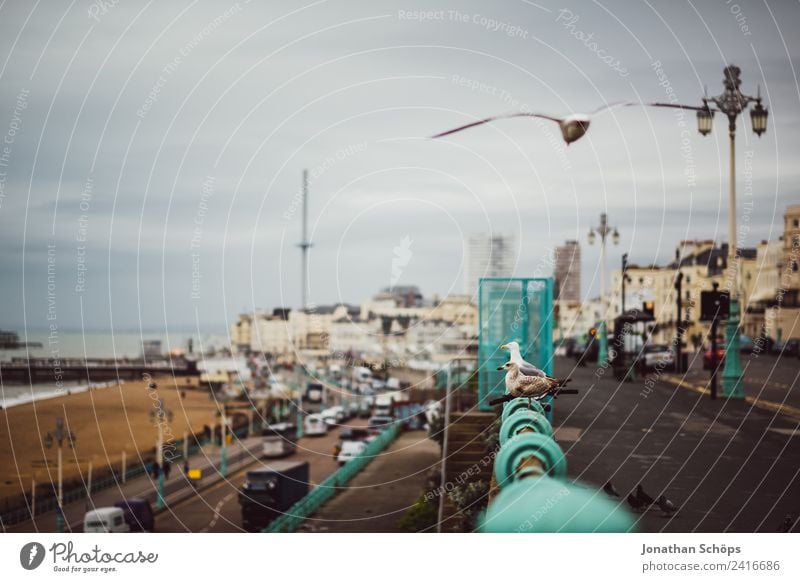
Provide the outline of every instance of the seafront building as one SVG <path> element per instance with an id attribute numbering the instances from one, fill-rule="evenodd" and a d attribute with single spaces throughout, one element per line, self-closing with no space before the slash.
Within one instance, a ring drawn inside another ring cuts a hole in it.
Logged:
<path id="1" fill-rule="evenodd" d="M 477 302 L 478 283 L 481 278 L 492 277 L 509 277 L 513 276 L 517 252 L 515 238 L 511 235 L 488 233 L 470 235 L 467 240 L 465 290 L 465 294 Z"/>
<path id="2" fill-rule="evenodd" d="M 477 328 L 477 308 L 466 295 L 454 295 L 425 301 L 415 286 L 396 290 L 383 290 L 359 306 L 343 304 L 316 306 L 301 310 L 276 309 L 271 312 L 258 311 L 241 315 L 231 326 L 231 339 L 236 351 L 263 354 L 281 361 L 290 362 L 308 358 L 364 358 L 383 359 L 394 357 L 408 359 L 445 360 L 448 354 L 456 354 L 472 348 Z"/>
<path id="3" fill-rule="evenodd" d="M 571 303 L 579 303 L 581 299 L 581 256 L 579 243 L 575 240 L 567 240 L 564 245 L 556 247 L 555 254 L 554 285 L 554 300 Z"/>

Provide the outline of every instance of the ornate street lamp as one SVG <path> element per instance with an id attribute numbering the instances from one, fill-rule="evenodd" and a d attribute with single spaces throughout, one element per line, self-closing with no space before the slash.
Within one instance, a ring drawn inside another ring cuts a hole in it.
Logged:
<path id="1" fill-rule="evenodd" d="M 699 109 L 697 112 L 698 130 L 703 136 L 711 134 L 714 112 L 707 107 Z"/>
<path id="2" fill-rule="evenodd" d="M 728 118 L 730 153 L 728 241 L 728 267 L 732 270 L 731 274 L 729 318 L 726 325 L 726 353 L 723 372 L 723 396 L 730 398 L 744 398 L 744 390 L 742 378 L 743 372 L 741 365 L 739 330 L 740 318 L 738 273 L 739 269 L 736 242 L 736 194 L 735 171 L 735 144 L 736 122 L 738 115 L 746 110 L 750 104 L 756 103 L 750 111 L 752 129 L 759 137 L 765 133 L 767 126 L 768 111 L 761 103 L 760 89 L 755 98 L 741 93 L 740 67 L 730 65 L 724 69 L 724 92 L 716 97 L 703 97 L 704 108 L 697 110 L 698 128 L 702 136 L 710 133 L 714 109 L 709 107 L 709 102 Z"/>
<path id="3" fill-rule="evenodd" d="M 594 244 L 597 235 L 600 235 L 601 247 L 601 309 L 602 317 L 599 330 L 598 363 L 599 366 L 606 366 L 608 362 L 607 336 L 605 320 L 607 315 L 606 302 L 606 293 L 605 289 L 606 279 L 606 239 L 610 234 L 612 241 L 616 246 L 619 242 L 620 236 L 617 228 L 608 225 L 606 213 L 601 213 L 599 226 L 589 230 L 588 240 L 590 245 Z"/>

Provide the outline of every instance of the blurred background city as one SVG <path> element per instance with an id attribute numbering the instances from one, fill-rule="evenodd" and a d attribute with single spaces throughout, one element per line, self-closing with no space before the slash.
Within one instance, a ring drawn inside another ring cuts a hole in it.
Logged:
<path id="1" fill-rule="evenodd" d="M 20 4 L 0 7 L 0 78 L 0 264 L 0 531 L 339 532 L 606 531 L 795 531 L 800 509 L 798 428 L 800 413 L 800 201 L 796 160 L 800 152 L 795 5 L 579 3 L 569 8 L 514 2 L 503 6 L 364 3 L 273 4 L 190 2 L 158 7 L 99 1 L 52 11 Z M 520 388 L 514 373 L 499 369 L 509 359 L 570 383 L 493 407 L 489 401 Z"/>

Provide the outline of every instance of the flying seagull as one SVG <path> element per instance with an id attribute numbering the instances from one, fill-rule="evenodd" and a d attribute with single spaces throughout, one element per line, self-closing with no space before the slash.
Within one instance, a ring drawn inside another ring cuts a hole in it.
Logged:
<path id="1" fill-rule="evenodd" d="M 558 388 L 565 386 L 572 379 L 559 379 L 535 376 L 528 376 L 521 374 L 519 365 L 513 361 L 509 361 L 497 370 L 506 370 L 505 381 L 507 392 L 503 397 L 495 399 L 489 402 L 491 406 L 519 398 L 537 399 L 554 391 Z"/>
<path id="2" fill-rule="evenodd" d="M 691 106 L 669 103 L 615 102 L 601 106 L 588 114 L 576 113 L 560 118 L 540 113 L 524 112 L 509 113 L 487 118 L 434 135 L 432 139 L 443 137 L 477 126 L 499 120 L 522 117 L 546 119 L 557 123 L 562 133 L 562 137 L 568 145 L 576 141 L 585 135 L 590 125 L 592 116 L 614 107 L 621 106 L 639 106 L 664 107 L 693 110 L 716 111 L 715 109 L 705 106 Z"/>
<path id="3" fill-rule="evenodd" d="M 510 361 L 515 362 L 519 366 L 521 374 L 529 376 L 547 377 L 546 373 L 532 364 L 524 360 L 521 355 L 519 343 L 513 341 L 499 347 L 501 349 L 508 350 L 510 353 Z"/>

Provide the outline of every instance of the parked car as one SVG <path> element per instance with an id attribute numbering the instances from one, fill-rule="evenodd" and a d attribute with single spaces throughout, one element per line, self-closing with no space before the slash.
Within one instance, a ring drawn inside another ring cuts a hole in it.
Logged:
<path id="1" fill-rule="evenodd" d="M 354 458 L 362 454 L 368 445 L 365 441 L 357 440 L 348 440 L 341 443 L 341 447 L 337 456 L 337 460 L 340 465 L 343 465 Z"/>
<path id="2" fill-rule="evenodd" d="M 358 405 L 358 415 L 357 413 L 358 418 L 369 418 L 371 414 L 371 406 L 369 401 L 364 397 Z"/>
<path id="3" fill-rule="evenodd" d="M 649 344 L 644 347 L 638 359 L 638 363 L 641 371 L 645 372 L 653 370 L 673 370 L 675 367 L 675 355 L 672 351 L 669 346 L 661 344 Z"/>
<path id="4" fill-rule="evenodd" d="M 345 420 L 345 416 L 342 406 L 333 406 L 322 411 L 320 415 L 326 423 L 330 426 L 334 426 L 341 423 Z"/>
<path id="5" fill-rule="evenodd" d="M 128 524 L 130 532 L 151 532 L 155 531 L 155 527 L 154 516 L 150 502 L 147 499 L 137 498 L 119 500 L 115 503 L 115 507 L 122 509 L 124 513 L 124 520 Z"/>
<path id="6" fill-rule="evenodd" d="M 275 458 L 287 456 L 293 454 L 296 450 L 297 432 L 295 424 L 284 422 L 267 425 L 262 431 L 262 435 L 264 439 L 262 447 L 262 453 L 265 458 Z"/>
<path id="7" fill-rule="evenodd" d="M 368 429 L 374 433 L 378 433 L 382 432 L 391 426 L 395 421 L 394 417 L 390 416 L 372 416 L 368 421 Z"/>
<path id="8" fill-rule="evenodd" d="M 790 339 L 785 342 L 783 349 L 783 356 L 800 356 L 800 340 L 796 339 Z"/>
<path id="9" fill-rule="evenodd" d="M 740 335 L 740 351 L 743 353 L 749 354 L 753 352 L 755 345 L 753 339 L 748 336 L 744 335 Z"/>
<path id="10" fill-rule="evenodd" d="M 84 533 L 126 533 L 130 531 L 130 527 L 125 520 L 125 514 L 123 510 L 116 506 L 114 507 L 100 507 L 90 511 L 85 514 L 83 528 Z"/>
<path id="11" fill-rule="evenodd" d="M 373 410 L 374 416 L 391 416 L 393 408 L 393 399 L 391 394 L 381 394 L 375 398 Z"/>
<path id="12" fill-rule="evenodd" d="M 355 440 L 366 440 L 370 436 L 369 431 L 365 428 L 349 427 L 345 427 L 340 431 L 339 436 L 340 441 Z"/>
<path id="13" fill-rule="evenodd" d="M 326 434 L 328 429 L 328 425 L 320 414 L 310 414 L 304 420 L 304 433 L 308 436 L 322 436 Z"/>
<path id="14" fill-rule="evenodd" d="M 703 362 L 703 369 L 708 370 L 712 370 L 712 351 L 709 347 L 704 353 Z M 724 359 L 725 353 L 725 348 L 718 345 L 717 348 L 717 362 L 718 366 L 721 366 Z"/>

